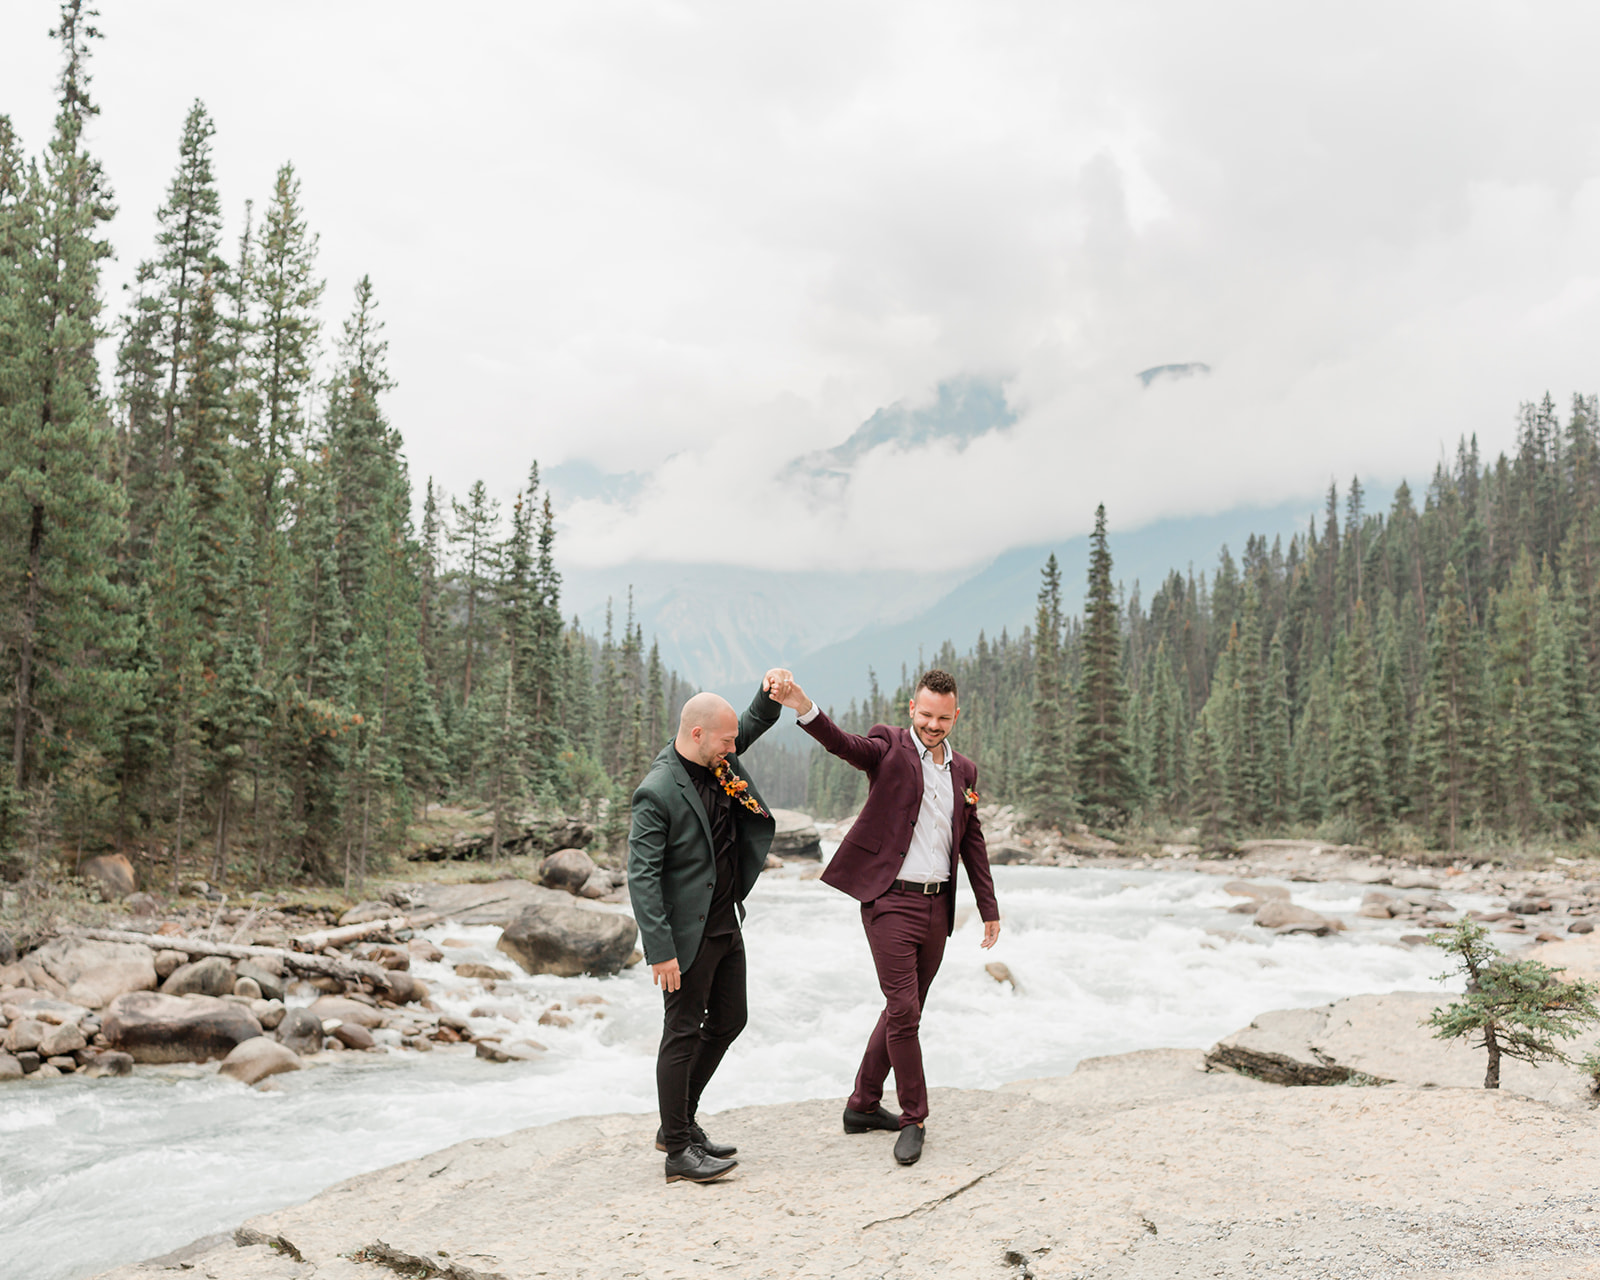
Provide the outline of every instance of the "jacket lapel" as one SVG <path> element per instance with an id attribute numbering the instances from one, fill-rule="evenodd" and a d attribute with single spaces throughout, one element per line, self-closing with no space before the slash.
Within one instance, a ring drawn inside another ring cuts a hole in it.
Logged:
<path id="1" fill-rule="evenodd" d="M 710 821 L 698 792 L 682 765 L 675 750 L 669 747 L 668 767 L 683 795 L 685 802 L 698 819 L 703 830 L 708 848 L 713 848 Z"/>

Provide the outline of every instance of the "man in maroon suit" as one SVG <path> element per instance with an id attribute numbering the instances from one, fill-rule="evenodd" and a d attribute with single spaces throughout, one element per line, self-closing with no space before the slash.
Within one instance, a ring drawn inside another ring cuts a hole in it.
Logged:
<path id="1" fill-rule="evenodd" d="M 800 713 L 799 724 L 825 749 L 869 775 L 869 792 L 863 809 L 821 876 L 825 882 L 860 900 L 863 923 L 886 1004 L 867 1045 L 844 1116 L 845 1131 L 899 1130 L 894 1158 L 909 1166 L 921 1156 L 928 1104 L 918 1032 L 921 1012 L 955 922 L 954 886 L 958 863 L 965 864 L 984 925 L 983 948 L 993 947 L 1000 933 L 1000 919 L 977 808 L 976 764 L 949 749 L 947 738 L 960 714 L 954 677 L 936 668 L 920 676 L 909 706 L 911 729 L 876 724 L 865 737 L 844 732 L 814 705 L 786 670 L 768 673 L 772 697 Z M 897 1118 L 880 1104 L 885 1082 L 892 1066 L 901 1113 Z"/>

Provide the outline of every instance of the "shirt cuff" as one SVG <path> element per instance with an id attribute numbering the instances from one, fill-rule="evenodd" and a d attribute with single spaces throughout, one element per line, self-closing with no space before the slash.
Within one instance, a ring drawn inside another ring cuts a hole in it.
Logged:
<path id="1" fill-rule="evenodd" d="M 813 701 L 812 705 L 808 711 L 797 717 L 797 723 L 801 725 L 806 725 L 812 722 L 820 713 L 820 707 Z"/>

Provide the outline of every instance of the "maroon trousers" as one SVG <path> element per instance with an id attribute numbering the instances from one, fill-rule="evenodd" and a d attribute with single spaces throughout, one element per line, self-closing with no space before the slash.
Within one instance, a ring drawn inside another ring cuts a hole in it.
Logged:
<path id="1" fill-rule="evenodd" d="M 887 1075 L 893 1068 L 903 1127 L 924 1122 L 929 1111 L 919 1038 L 920 1016 L 932 981 L 939 968 L 947 939 L 948 907 L 943 895 L 926 895 L 893 889 L 860 910 L 886 1005 L 868 1042 L 848 1105 L 853 1111 L 872 1112 L 880 1104 Z"/>

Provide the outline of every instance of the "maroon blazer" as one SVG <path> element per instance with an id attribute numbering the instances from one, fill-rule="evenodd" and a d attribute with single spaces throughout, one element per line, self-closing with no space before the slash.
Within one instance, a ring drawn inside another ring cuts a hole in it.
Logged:
<path id="1" fill-rule="evenodd" d="M 924 785 L 918 745 L 910 728 L 875 725 L 865 737 L 843 731 L 821 710 L 813 720 L 801 727 L 826 750 L 869 775 L 868 798 L 858 818 L 822 873 L 823 881 L 865 903 L 883 895 L 900 873 L 922 802 Z M 969 758 L 950 752 L 954 800 L 952 847 L 967 870 L 982 920 L 1000 919 L 977 806 L 966 802 L 965 793 L 975 791 L 977 767 Z M 948 933 L 953 932 L 955 912 L 954 891 L 943 895 L 949 911 Z M 951 890 L 955 887 L 956 867 L 952 865 Z"/>

